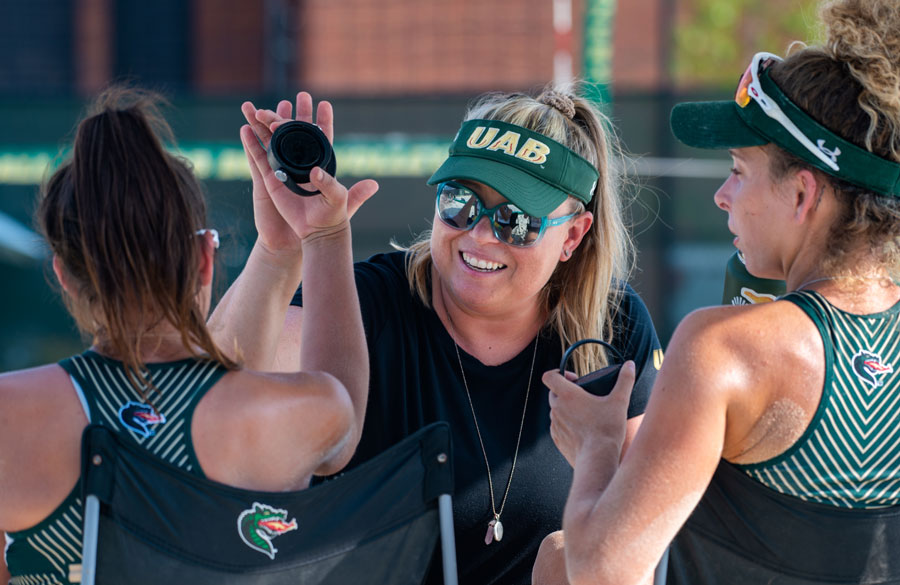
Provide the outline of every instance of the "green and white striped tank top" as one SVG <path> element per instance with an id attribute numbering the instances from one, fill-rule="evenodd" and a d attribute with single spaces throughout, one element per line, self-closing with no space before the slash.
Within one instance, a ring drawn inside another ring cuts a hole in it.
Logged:
<path id="1" fill-rule="evenodd" d="M 866 509 L 894 506 L 900 503 L 900 375 L 900 302 L 884 312 L 865 315 L 850 314 L 833 306 L 821 295 L 812 291 L 790 293 L 784 298 L 800 307 L 815 323 L 823 339 L 825 352 L 825 381 L 821 401 L 809 426 L 797 442 L 784 453 L 768 461 L 739 467 L 754 479 L 779 492 L 805 500 L 843 508 Z"/>
<path id="2" fill-rule="evenodd" d="M 121 362 L 106 358 L 90 350 L 81 355 L 64 360 L 59 364 L 69 373 L 89 421 L 112 427 L 164 460 L 202 476 L 191 439 L 191 421 L 196 404 L 227 370 L 218 363 L 205 360 L 187 359 L 173 362 L 148 364 L 147 371 L 158 392 L 154 392 L 151 399 L 156 409 L 142 402 L 128 380 Z M 6 561 L 12 577 L 10 585 L 44 585 L 80 582 L 82 545 L 82 504 L 77 483 L 66 500 L 47 518 L 31 529 L 7 534 Z"/>

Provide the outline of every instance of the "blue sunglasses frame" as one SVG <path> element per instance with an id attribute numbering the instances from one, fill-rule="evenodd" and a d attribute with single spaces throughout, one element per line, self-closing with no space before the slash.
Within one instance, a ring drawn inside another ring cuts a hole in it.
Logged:
<path id="1" fill-rule="evenodd" d="M 505 226 L 497 222 L 497 212 L 505 207 L 514 209 L 518 213 L 532 219 L 537 219 L 514 204 L 505 202 L 488 209 L 478 194 L 470 188 L 453 181 L 446 181 L 438 184 L 435 205 L 437 214 L 443 223 L 449 227 L 462 231 L 468 231 L 478 224 L 483 217 L 488 217 L 493 234 L 500 242 L 517 247 L 529 247 L 535 245 L 542 237 L 547 228 L 561 225 L 579 215 L 581 211 L 554 218 L 543 216 L 539 218 L 541 222 L 539 231 L 533 240 L 519 243 L 505 239 L 500 232 Z M 470 193 L 475 199 L 478 206 L 478 213 L 466 227 L 459 227 L 449 222 L 441 212 L 440 201 L 445 185 Z"/>

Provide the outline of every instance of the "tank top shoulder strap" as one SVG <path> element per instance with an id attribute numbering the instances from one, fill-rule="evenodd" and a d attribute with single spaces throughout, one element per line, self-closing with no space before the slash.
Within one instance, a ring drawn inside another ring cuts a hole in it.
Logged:
<path id="1" fill-rule="evenodd" d="M 191 395 L 191 398 L 186 408 L 184 417 L 188 427 L 193 419 L 193 414 L 199 402 L 206 394 L 228 371 L 223 365 L 212 362 L 205 362 L 206 366 L 203 371 L 203 373 L 198 375 L 198 383 Z M 186 445 L 186 453 L 188 457 L 188 463 L 186 466 L 189 470 L 193 470 L 199 475 L 205 477 L 195 451 L 192 439 L 188 438 Z"/>
<path id="2" fill-rule="evenodd" d="M 228 370 L 219 363 L 208 360 L 191 358 L 171 362 L 146 364 L 145 374 L 153 386 L 147 389 L 148 399 L 142 398 L 127 377 L 122 363 L 89 350 L 82 354 L 64 360 L 59 364 L 69 373 L 77 392 L 81 391 L 83 404 L 90 413 L 89 421 L 107 426 L 171 463 L 203 476 L 191 439 L 191 424 L 197 404 Z"/>
<path id="3" fill-rule="evenodd" d="M 804 446 L 816 429 L 826 412 L 826 408 L 832 398 L 834 378 L 835 346 L 832 336 L 834 329 L 829 318 L 825 298 L 813 291 L 793 291 L 778 299 L 793 303 L 807 315 L 816 327 L 823 344 L 825 362 L 824 367 L 824 378 L 821 398 L 812 419 L 806 429 L 790 448 L 781 454 L 762 462 L 750 464 L 737 464 L 736 467 L 747 471 L 763 469 L 788 459 Z"/>
<path id="4" fill-rule="evenodd" d="M 826 390 L 830 385 L 830 378 L 835 356 L 835 347 L 832 337 L 834 329 L 829 315 L 824 297 L 813 291 L 793 291 L 779 299 L 793 303 L 809 317 L 815 325 L 824 344 L 825 366 L 826 377 L 825 384 Z"/>
<path id="5" fill-rule="evenodd" d="M 87 380 L 83 369 L 76 360 L 82 356 L 73 356 L 57 362 L 68 374 L 84 411 L 89 424 L 93 422 L 92 413 L 96 412 L 95 395 L 93 392 L 86 392 L 85 389 L 91 387 Z"/>
<path id="6" fill-rule="evenodd" d="M 816 326 L 826 344 L 826 355 L 833 352 L 833 347 L 830 342 L 831 337 L 828 317 L 823 302 L 823 297 L 812 291 L 794 291 L 782 297 L 779 299 L 793 303 L 805 313 L 813 322 Z"/>

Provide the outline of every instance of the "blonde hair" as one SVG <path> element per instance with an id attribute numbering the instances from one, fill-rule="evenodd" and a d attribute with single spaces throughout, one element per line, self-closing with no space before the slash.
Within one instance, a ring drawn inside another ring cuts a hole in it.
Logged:
<path id="1" fill-rule="evenodd" d="M 820 18 L 826 34 L 823 45 L 803 47 L 793 52 L 783 61 L 772 66 L 772 78 L 790 99 L 817 121 L 845 139 L 885 159 L 900 163 L 900 4 L 895 0 L 831 0 L 820 5 Z M 845 271 L 849 254 L 863 246 L 874 253 L 878 261 L 886 265 L 893 275 L 900 275 L 900 200 L 871 192 L 840 179 L 814 171 L 831 183 L 843 211 L 832 227 L 822 267 L 829 272 Z M 779 148 L 769 145 L 771 175 L 777 180 L 798 169 L 814 170 L 803 161 Z"/>
<path id="2" fill-rule="evenodd" d="M 559 263 L 541 292 L 540 302 L 548 315 L 547 325 L 557 333 L 564 348 L 583 338 L 599 338 L 609 341 L 613 334 L 613 316 L 620 302 L 626 281 L 633 267 L 634 245 L 623 218 L 619 171 L 623 166 L 612 162 L 622 155 L 610 120 L 576 90 L 549 85 L 536 97 L 521 93 L 488 93 L 477 99 L 467 112 L 464 120 L 479 119 L 498 120 L 524 127 L 544 135 L 566 146 L 592 163 L 601 174 L 593 198 L 585 208 L 593 213 L 594 222 L 569 261 Z M 407 249 L 407 271 L 411 289 L 430 307 L 430 279 L 432 266 L 430 231 L 425 231 Z M 591 344 L 574 356 L 571 363 L 580 375 L 608 364 L 604 349 L 597 344 Z M 577 206 L 582 204 L 570 197 Z"/>

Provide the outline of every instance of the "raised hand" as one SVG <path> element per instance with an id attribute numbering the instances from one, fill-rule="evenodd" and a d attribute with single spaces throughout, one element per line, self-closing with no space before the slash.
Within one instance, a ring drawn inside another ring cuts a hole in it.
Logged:
<path id="1" fill-rule="evenodd" d="M 241 140 L 249 161 L 253 185 L 254 216 L 260 245 L 273 254 L 300 252 L 302 239 L 318 234 L 322 235 L 344 228 L 350 216 L 360 205 L 377 191 L 377 182 L 370 180 L 359 181 L 348 190 L 332 177 L 318 169 L 311 173 L 311 183 L 304 188 L 321 190 L 321 195 L 302 197 L 290 191 L 276 178 L 267 161 L 266 150 L 274 130 L 283 123 L 292 119 L 313 123 L 313 107 L 311 95 L 301 91 L 296 98 L 295 118 L 291 116 L 292 104 L 286 100 L 280 101 L 275 110 L 258 110 L 250 101 L 242 104 L 242 112 L 249 123 L 241 128 Z M 329 102 L 323 100 L 316 110 L 316 122 L 330 141 L 333 140 L 333 110 Z"/>

